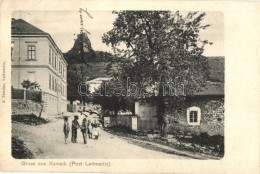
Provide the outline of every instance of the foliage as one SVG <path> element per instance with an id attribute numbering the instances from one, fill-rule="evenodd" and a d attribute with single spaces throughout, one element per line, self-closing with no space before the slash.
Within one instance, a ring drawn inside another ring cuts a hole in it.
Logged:
<path id="1" fill-rule="evenodd" d="M 67 80 L 68 85 L 67 90 L 67 97 L 69 101 L 73 102 L 73 101 L 78 99 L 79 98 L 78 87 L 79 83 L 81 82 L 81 78 L 78 75 L 77 70 L 69 67 L 68 66 L 67 75 L 68 73 Z"/>
<path id="2" fill-rule="evenodd" d="M 205 83 L 209 75 L 207 58 L 203 56 L 204 46 L 211 43 L 207 40 L 202 40 L 199 36 L 200 31 L 205 29 L 210 26 L 202 24 L 206 13 L 190 12 L 185 16 L 181 15 L 179 12 L 161 11 L 122 11 L 118 12 L 114 11 L 118 16 L 113 24 L 113 29 L 103 35 L 103 42 L 112 46 L 115 56 L 120 58 L 120 60 L 115 60 L 119 66 L 117 69 L 110 69 L 110 74 L 115 78 L 119 78 L 126 83 L 126 77 L 130 77 L 132 81 L 139 82 L 139 84 L 150 84 L 146 87 L 157 86 L 160 84 L 167 84 L 171 79 L 176 84 L 184 85 L 186 94 L 192 95 L 194 91 L 199 90 Z M 164 123 L 164 106 L 160 106 L 158 112 L 159 124 Z M 162 87 L 159 86 L 158 96 L 163 96 Z M 164 104 L 164 97 L 162 98 L 158 98 L 159 102 L 158 103 Z M 151 90 L 155 91 L 152 87 Z"/>
<path id="3" fill-rule="evenodd" d="M 175 79 L 179 83 L 184 84 L 187 89 L 186 92 L 192 92 L 202 85 L 207 76 L 207 59 L 202 55 L 206 44 L 212 44 L 207 40 L 201 40 L 199 37 L 199 31 L 206 29 L 209 25 L 201 25 L 203 19 L 206 14 L 205 13 L 199 14 L 196 12 L 191 12 L 184 18 L 179 12 L 159 11 L 122 11 L 120 12 L 113 12 L 119 15 L 113 24 L 114 28 L 108 32 L 103 36 L 103 40 L 106 44 L 111 45 L 117 57 L 121 57 L 120 65 L 122 66 L 114 74 L 123 79 L 122 77 L 130 77 L 133 81 L 142 82 L 147 82 L 152 75 L 153 82 L 166 82 L 170 79 Z M 132 61 L 124 61 L 127 59 Z"/>
<path id="4" fill-rule="evenodd" d="M 17 138 L 13 137 L 12 138 L 12 157 L 16 159 L 32 159 L 33 157 L 33 155 L 31 151 L 27 148 L 26 149 L 25 143 L 21 140 Z"/>
<path id="5" fill-rule="evenodd" d="M 48 121 L 40 117 L 35 116 L 37 115 L 32 114 L 30 115 L 12 115 L 12 121 L 20 122 L 27 125 L 36 125 L 47 124 L 48 122 Z"/>
<path id="6" fill-rule="evenodd" d="M 222 57 L 210 57 L 208 61 L 210 69 L 210 75 L 209 80 L 215 82 L 220 82 L 224 83 L 224 70 L 225 72 L 224 66 L 225 68 L 224 62 L 224 58 Z"/>
<path id="7" fill-rule="evenodd" d="M 91 43 L 86 33 L 81 33 L 83 34 L 79 34 L 71 50 L 64 54 L 65 59 L 68 63 L 68 77 L 67 75 L 68 83 L 68 98 L 71 102 L 75 100 L 79 100 L 85 102 L 87 102 L 88 97 L 84 96 L 81 96 L 78 91 L 78 87 L 80 83 L 83 83 L 94 78 L 107 76 L 105 70 L 108 63 L 105 63 L 113 57 L 110 53 L 99 51 L 94 51 L 91 46 Z M 85 93 L 89 94 L 89 92 L 87 88 Z"/>
<path id="8" fill-rule="evenodd" d="M 87 64 L 89 60 L 95 58 L 95 53 L 92 48 L 91 43 L 86 33 L 82 33 L 77 35 L 77 40 L 76 38 L 73 47 L 72 46 L 71 50 L 64 54 L 64 56 L 68 64 L 82 63 Z"/>
<path id="9" fill-rule="evenodd" d="M 29 100 L 30 100 L 40 103 L 42 102 L 42 92 L 41 91 L 37 91 L 30 90 L 26 91 L 26 99 Z"/>
<path id="10" fill-rule="evenodd" d="M 184 136 L 177 137 L 178 140 L 183 142 L 197 144 L 203 146 L 209 147 L 210 146 L 215 148 L 213 149 L 219 153 L 219 154 L 224 155 L 224 136 L 220 135 L 216 135 L 210 136 L 207 132 L 203 132 L 199 134 L 193 134 L 192 133 L 191 138 L 187 138 Z"/>
<path id="11" fill-rule="evenodd" d="M 32 90 L 36 89 L 40 89 L 40 85 L 36 82 L 32 82 L 29 80 L 24 80 L 21 84 L 23 88 L 27 89 L 25 90 L 31 89 Z"/>
<path id="12" fill-rule="evenodd" d="M 86 98 L 86 96 L 84 96 L 80 95 L 79 90 L 79 85 L 82 83 L 86 82 L 87 79 L 86 74 L 86 69 L 88 68 L 86 64 L 81 64 L 75 65 L 75 64 L 68 67 L 68 75 L 67 80 L 68 84 L 67 93 L 67 97 L 70 102 L 72 102 L 76 100 L 80 100 L 84 102 L 85 102 Z M 89 93 L 88 89 L 84 89 L 84 93 L 88 94 Z"/>
<path id="13" fill-rule="evenodd" d="M 24 93 L 24 97 L 25 99 L 29 99 L 36 102 L 40 103 L 41 107 L 40 113 L 39 114 L 39 118 L 41 118 L 42 112 L 44 107 L 42 99 L 42 95 L 41 92 L 36 91 L 25 91 Z M 27 90 L 29 89 L 32 90 L 38 89 L 41 90 L 40 87 L 40 86 L 36 81 L 34 82 L 30 82 L 30 80 L 24 80 L 21 84 L 23 87 L 24 88 Z"/>
<path id="14" fill-rule="evenodd" d="M 103 111 L 112 111 L 113 113 L 113 115 L 117 116 L 118 112 L 121 111 L 131 111 L 134 115 L 134 98 L 132 97 L 126 97 L 123 95 L 118 95 L 117 91 L 116 93 L 116 87 L 117 81 L 115 81 L 111 80 L 113 81 L 102 82 L 101 87 L 101 88 L 96 90 L 96 94 L 94 94 L 93 100 L 93 104 L 97 104 L 101 105 Z"/>

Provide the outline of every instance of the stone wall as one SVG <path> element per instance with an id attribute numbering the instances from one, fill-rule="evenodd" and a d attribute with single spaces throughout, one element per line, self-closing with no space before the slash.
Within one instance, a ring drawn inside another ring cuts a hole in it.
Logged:
<path id="1" fill-rule="evenodd" d="M 200 134 L 198 133 L 206 132 L 210 135 L 218 135 L 216 134 L 224 135 L 224 98 L 216 97 L 195 97 L 191 98 L 188 98 L 184 103 L 178 110 L 174 107 L 170 106 L 167 106 L 166 113 L 167 116 L 168 114 L 168 123 L 169 121 L 168 127 L 168 131 L 169 133 L 177 131 L 181 131 L 185 132 L 189 134 L 191 133 L 195 133 Z M 192 106 L 199 107 L 201 110 L 201 120 L 200 125 L 189 125 L 187 121 L 187 109 Z"/>
<path id="2" fill-rule="evenodd" d="M 34 102 L 30 100 L 16 99 L 12 99 L 12 115 L 27 115 L 36 114 L 34 115 L 39 116 L 39 114 L 41 110 L 42 106 L 38 103 Z"/>

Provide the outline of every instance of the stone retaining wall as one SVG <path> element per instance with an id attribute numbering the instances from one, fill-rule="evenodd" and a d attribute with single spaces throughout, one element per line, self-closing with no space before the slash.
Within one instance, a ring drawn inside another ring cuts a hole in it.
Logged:
<path id="1" fill-rule="evenodd" d="M 30 100 L 16 99 L 12 99 L 12 115 L 29 115 L 33 114 L 37 116 L 38 116 L 40 112 L 42 107 L 41 104 Z"/>

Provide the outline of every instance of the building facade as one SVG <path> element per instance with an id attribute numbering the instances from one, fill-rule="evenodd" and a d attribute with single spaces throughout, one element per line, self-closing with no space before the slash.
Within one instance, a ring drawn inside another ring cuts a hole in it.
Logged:
<path id="1" fill-rule="evenodd" d="M 210 135 L 224 134 L 224 83 L 210 83 L 204 88 L 199 92 L 195 92 L 193 96 L 186 96 L 182 103 L 177 106 L 166 100 L 165 103 L 165 114 L 169 132 L 173 132 L 177 130 L 184 130 L 190 132 L 195 132 L 197 133 L 206 132 Z M 135 113 L 138 118 L 138 129 L 158 129 L 157 118 L 157 114 L 158 102 L 155 100 L 143 101 L 137 100 L 135 103 Z"/>
<path id="2" fill-rule="evenodd" d="M 40 89 L 42 92 L 42 100 L 44 104 L 43 114 L 48 115 L 61 113 L 66 112 L 67 108 L 67 63 L 64 58 L 62 53 L 52 38 L 49 34 L 41 30 L 21 19 L 12 19 L 12 45 L 11 52 L 12 70 L 11 74 L 12 78 L 12 87 L 15 89 L 23 89 L 23 86 L 21 84 L 24 80 L 28 80 L 31 82 L 36 82 L 40 85 Z"/>

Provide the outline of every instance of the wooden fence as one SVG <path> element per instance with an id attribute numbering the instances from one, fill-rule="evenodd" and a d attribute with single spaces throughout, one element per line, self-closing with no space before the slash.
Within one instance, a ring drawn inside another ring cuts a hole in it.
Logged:
<path id="1" fill-rule="evenodd" d="M 130 127 L 131 129 L 132 125 L 132 116 L 130 115 L 119 115 L 116 117 L 110 117 L 110 126 L 121 125 L 121 126 Z"/>
<path id="2" fill-rule="evenodd" d="M 158 130 L 159 128 L 157 122 L 157 118 L 151 118 L 142 120 L 139 116 L 138 121 L 138 122 L 137 126 L 138 130 Z"/>
<path id="3" fill-rule="evenodd" d="M 139 117 L 137 117 L 137 129 L 140 130 L 158 130 L 159 128 L 157 122 L 157 118 L 150 118 L 142 119 Z M 119 115 L 116 117 L 110 117 L 110 125 L 108 126 L 114 126 L 118 125 L 123 126 L 130 128 L 132 128 L 132 116 L 130 115 Z"/>

